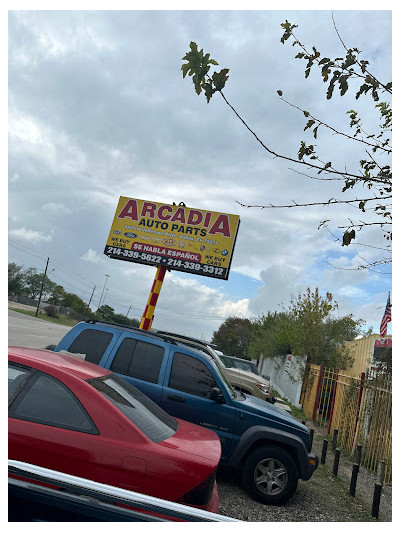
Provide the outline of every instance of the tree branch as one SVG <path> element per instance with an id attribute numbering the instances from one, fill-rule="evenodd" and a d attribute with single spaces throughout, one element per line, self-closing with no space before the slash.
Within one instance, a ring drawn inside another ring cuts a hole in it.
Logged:
<path id="1" fill-rule="evenodd" d="M 377 197 L 364 199 L 342 200 L 331 199 L 326 202 L 297 203 L 292 200 L 294 204 L 288 205 L 275 205 L 271 204 L 265 205 L 249 205 L 236 201 L 240 205 L 243 207 L 252 208 L 258 208 L 262 209 L 269 208 L 285 208 L 300 207 L 319 206 L 323 206 L 337 204 L 349 204 L 357 202 L 378 201 L 385 199 L 391 198 L 391 196 L 383 196 L 379 198 Z"/>

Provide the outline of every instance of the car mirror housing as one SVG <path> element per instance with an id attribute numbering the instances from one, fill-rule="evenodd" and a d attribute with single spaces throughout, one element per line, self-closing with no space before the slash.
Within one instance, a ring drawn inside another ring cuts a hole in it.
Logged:
<path id="1" fill-rule="evenodd" d="M 209 399 L 218 403 L 225 403 L 225 399 L 221 391 L 218 387 L 213 387 L 210 393 Z"/>

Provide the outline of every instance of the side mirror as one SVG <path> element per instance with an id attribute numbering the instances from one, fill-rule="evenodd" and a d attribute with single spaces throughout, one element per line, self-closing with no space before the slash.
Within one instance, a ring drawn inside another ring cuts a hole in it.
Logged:
<path id="1" fill-rule="evenodd" d="M 217 403 L 225 403 L 225 399 L 221 391 L 218 387 L 213 387 L 209 395 L 209 399 L 216 402 Z"/>

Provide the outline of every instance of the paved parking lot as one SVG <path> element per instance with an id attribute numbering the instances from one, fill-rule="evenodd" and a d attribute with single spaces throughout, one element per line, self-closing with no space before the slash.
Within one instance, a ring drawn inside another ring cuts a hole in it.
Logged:
<path id="1" fill-rule="evenodd" d="M 50 344 L 57 344 L 62 337 L 68 332 L 71 327 L 55 324 L 8 309 L 8 345 L 14 345 L 26 347 L 43 348 Z"/>

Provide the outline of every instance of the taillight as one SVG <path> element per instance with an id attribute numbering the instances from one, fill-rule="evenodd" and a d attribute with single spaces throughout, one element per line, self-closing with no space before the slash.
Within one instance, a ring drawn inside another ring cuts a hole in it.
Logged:
<path id="1" fill-rule="evenodd" d="M 215 472 L 210 476 L 203 482 L 179 498 L 176 502 L 191 505 L 202 506 L 207 505 L 210 501 L 212 497 L 213 491 L 216 476 Z"/>

